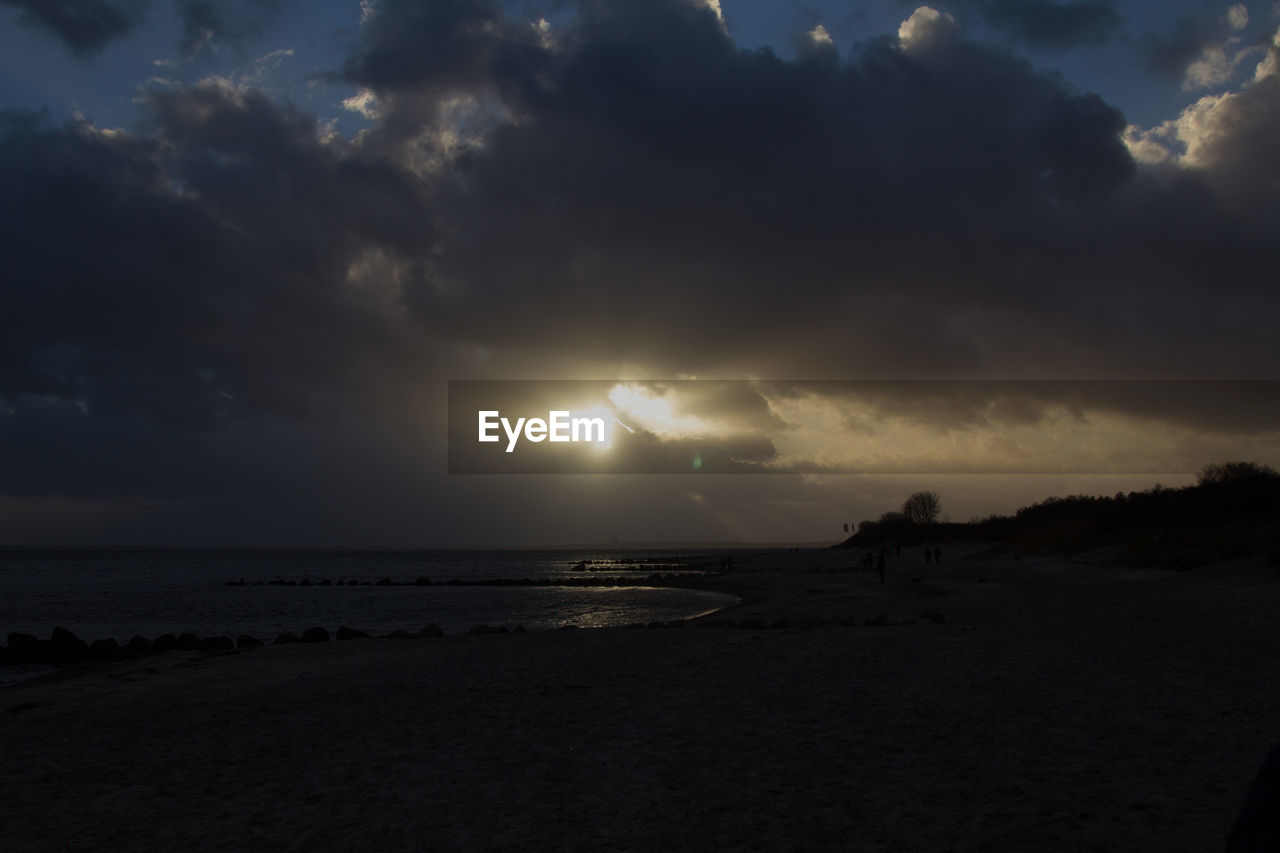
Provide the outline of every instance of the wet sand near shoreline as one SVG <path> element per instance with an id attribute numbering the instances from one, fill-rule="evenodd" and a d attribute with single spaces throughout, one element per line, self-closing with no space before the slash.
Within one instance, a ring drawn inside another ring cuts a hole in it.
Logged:
<path id="1" fill-rule="evenodd" d="M 5 850 L 321 849 L 796 850 L 1220 850 L 1257 765 L 1280 736 L 1280 632 L 1275 631 L 1280 576 L 1255 560 L 1174 573 L 1045 559 L 966 558 L 958 551 L 936 567 L 907 550 L 882 587 L 874 572 L 834 572 L 857 559 L 846 551 L 745 558 L 738 573 L 711 584 L 744 596 L 744 602 L 699 621 L 788 620 L 788 628 L 585 629 L 406 641 L 360 640 L 216 654 L 181 652 L 78 669 L 0 690 L 1 820 Z"/>

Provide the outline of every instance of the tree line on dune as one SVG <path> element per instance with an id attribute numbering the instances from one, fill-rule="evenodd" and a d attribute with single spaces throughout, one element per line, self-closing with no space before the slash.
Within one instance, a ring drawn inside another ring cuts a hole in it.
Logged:
<path id="1" fill-rule="evenodd" d="M 1151 489 L 1105 496 L 1073 495 L 1049 498 L 1019 509 L 1012 515 L 993 515 L 963 523 L 940 521 L 941 498 L 933 491 L 913 492 L 899 509 L 856 524 L 856 531 L 836 547 L 863 548 L 889 543 L 909 546 L 942 541 L 988 543 L 1004 546 L 1018 554 L 1042 552 L 1078 553 L 1104 547 L 1118 548 L 1123 558 L 1141 565 L 1165 565 L 1176 568 L 1262 554 L 1280 567 L 1280 474 L 1272 467 L 1254 462 L 1211 463 L 1202 468 L 1194 485 L 1171 489 L 1158 484 Z"/>

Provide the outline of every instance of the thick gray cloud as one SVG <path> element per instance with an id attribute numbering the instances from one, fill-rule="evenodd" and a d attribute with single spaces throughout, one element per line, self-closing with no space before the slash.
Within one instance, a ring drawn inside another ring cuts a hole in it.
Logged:
<path id="1" fill-rule="evenodd" d="M 92 56 L 112 41 L 127 35 L 144 19 L 149 5 L 148 0 L 0 0 L 0 5 L 21 9 L 20 23 L 26 26 L 42 29 L 58 37 L 78 57 Z"/>
<path id="2" fill-rule="evenodd" d="M 58 37 L 75 56 L 85 58 L 95 55 L 110 43 L 127 36 L 146 20 L 151 10 L 151 0 L 0 0 L 0 5 L 23 9 L 19 22 L 26 26 L 42 29 Z M 180 49 L 184 57 L 194 56 L 215 43 L 232 43 L 256 35 L 281 12 L 288 0 L 174 0 L 181 27 Z"/>
<path id="3" fill-rule="evenodd" d="M 1195 155 L 1220 193 L 1231 201 L 1239 218 L 1237 227 L 1250 230 L 1274 227 L 1280 217 L 1280 159 L 1275 156 L 1280 147 L 1280 73 L 1273 73 L 1206 109 L 1207 131 L 1198 136 Z M 1270 255 L 1272 262 L 1266 269 L 1267 275 L 1275 273 L 1274 255 Z M 1280 58 L 1273 47 L 1273 61 Z"/>
<path id="4" fill-rule="evenodd" d="M 333 137 L 314 115 L 255 90 L 215 81 L 142 94 L 143 123 L 118 132 L 11 114 L 0 139 L 0 244 L 9 268 L 0 293 L 0 413 L 6 493 L 163 495 L 174 500 L 229 471 L 225 495 L 253 481 L 255 466 L 296 484 L 331 461 L 325 440 L 300 437 L 286 466 L 279 441 L 252 444 L 257 430 L 313 429 L 319 412 L 359 413 L 341 448 L 354 469 L 378 456 L 379 430 L 442 452 L 441 379 L 451 376 L 1070 377 L 1275 376 L 1280 351 L 1274 332 L 1277 206 L 1273 174 L 1278 94 L 1270 83 L 1252 86 L 1235 123 L 1205 146 L 1197 169 L 1138 169 L 1120 138 L 1126 120 L 1116 109 L 1003 49 L 971 42 L 945 27 L 918 39 L 879 38 L 845 58 L 823 51 L 794 60 L 738 49 L 711 8 L 681 0 L 576 3 L 545 26 L 480 0 L 421 3 L 386 0 L 364 24 L 359 45 L 334 78 L 366 91 L 371 127 L 351 141 Z M 756 396 L 703 403 L 756 424 L 776 419 Z M 422 468 L 384 464 L 369 481 L 406 487 Z M 747 453 L 766 460 L 773 448 L 756 439 Z M 1008 402 L 1004 417 L 1036 417 Z"/>
<path id="5" fill-rule="evenodd" d="M 132 410 L 175 425 L 211 427 L 239 413 L 300 411 L 316 386 L 349 380 L 359 353 L 388 350 L 387 321 L 377 300 L 348 286 L 349 265 L 368 251 L 418 245 L 428 227 L 420 188 L 390 164 L 340 159 L 319 142 L 314 120 L 254 92 L 239 93 L 211 84 L 150 95 L 151 134 L 103 134 L 81 124 L 56 129 L 34 116 L 12 116 L 0 147 L 0 181 L 7 201 L 0 213 L 12 277 L 0 295 L 8 325 L 0 358 L 0 394 L 31 393 L 81 400 L 95 411 Z"/>
<path id="6" fill-rule="evenodd" d="M 442 183 L 457 238 L 442 248 L 433 279 L 409 291 L 410 304 L 441 332 L 520 345 L 550 338 L 597 358 L 620 359 L 636 349 L 665 354 L 664 365 L 734 366 L 747 346 L 765 362 L 792 362 L 785 330 L 834 311 L 866 329 L 837 340 L 808 336 L 811 355 L 796 359 L 790 370 L 812 370 L 826 347 L 840 360 L 834 373 L 889 347 L 907 369 L 932 369 L 948 358 L 964 369 L 979 366 L 969 343 L 939 328 L 926 301 L 912 318 L 901 301 L 904 285 L 918 297 L 963 302 L 960 290 L 1008 291 L 1007 276 L 990 276 L 989 257 L 1011 250 L 1044 254 L 1010 229 L 1071 257 L 1060 226 L 1075 227 L 1085 205 L 1098 204 L 1132 176 L 1133 166 L 1118 139 L 1123 117 L 1095 97 L 1076 93 L 1006 53 L 950 38 L 909 50 L 883 39 L 847 65 L 821 61 L 786 62 L 768 52 L 739 52 L 711 13 L 684 3 L 660 3 L 614 11 L 592 4 L 536 63 L 542 69 L 527 80 L 496 72 L 470 91 L 501 93 L 501 106 L 517 117 L 454 160 L 453 182 Z M 388 74 L 384 111 L 374 135 L 383 152 L 424 145 L 423 126 L 438 119 L 398 94 L 403 77 Z M 539 324 L 502 320 L 476 308 L 496 300 L 574 307 L 544 315 Z M 456 60 L 471 74 L 489 48 Z M 915 348 L 892 344 L 905 337 L 917 339 Z"/>

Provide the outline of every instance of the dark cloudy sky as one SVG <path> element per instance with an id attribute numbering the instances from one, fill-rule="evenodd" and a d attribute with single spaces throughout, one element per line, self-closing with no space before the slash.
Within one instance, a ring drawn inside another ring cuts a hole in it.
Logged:
<path id="1" fill-rule="evenodd" d="M 1280 379 L 1280 5 L 1099 0 L 970 0 L 778 3 L 761 0 L 553 0 L 363 0 L 0 0 L 0 543 L 381 546 L 733 539 L 803 541 L 834 537 L 842 522 L 877 516 L 921 485 L 937 489 L 954 520 L 1005 510 L 1049 494 L 1181 483 L 1202 463 L 1232 457 L 1279 463 L 1280 430 L 1270 401 L 1225 400 L 1212 383 L 1166 396 L 1126 385 L 949 386 L 933 380 Z M 684 394 L 660 385 L 619 385 L 662 416 L 646 425 L 656 440 L 698 441 L 703 427 L 786 472 L 767 475 L 449 476 L 444 445 L 448 379 L 756 379 L 728 394 Z M 932 380 L 871 396 L 783 379 Z"/>

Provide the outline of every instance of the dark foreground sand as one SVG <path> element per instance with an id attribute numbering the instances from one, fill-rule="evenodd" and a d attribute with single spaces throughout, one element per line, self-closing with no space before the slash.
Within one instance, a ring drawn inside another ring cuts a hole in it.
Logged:
<path id="1" fill-rule="evenodd" d="M 811 574 L 804 570 L 849 558 L 827 554 L 782 558 L 777 572 L 746 571 L 737 581 L 764 595 L 728 616 L 849 616 L 859 627 L 612 629 L 282 646 L 220 655 L 175 652 L 0 689 L 0 848 L 7 850 L 417 850 L 421 849 L 706 850 L 1219 850 L 1264 752 L 1280 738 L 1280 577 L 1256 562 L 1173 573 L 1040 561 L 965 560 L 893 573 L 886 588 L 867 573 Z M 946 622 L 862 628 L 867 617 L 911 618 L 927 609 L 945 613 Z"/>

